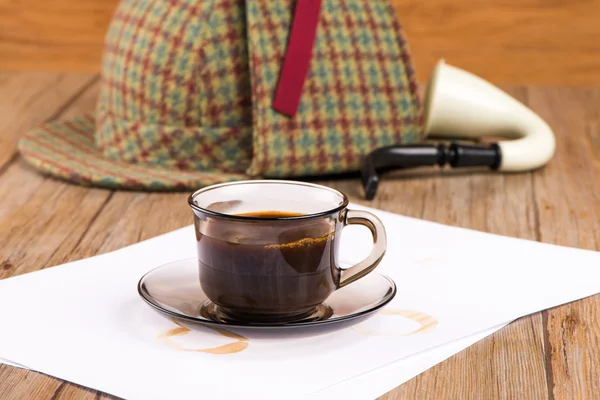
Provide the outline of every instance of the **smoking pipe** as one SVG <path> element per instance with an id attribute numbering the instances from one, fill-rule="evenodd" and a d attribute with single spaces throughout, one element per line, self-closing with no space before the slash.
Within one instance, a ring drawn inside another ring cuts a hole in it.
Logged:
<path id="1" fill-rule="evenodd" d="M 459 167 L 472 166 L 486 166 L 495 171 L 508 172 L 528 171 L 542 167 L 553 157 L 555 150 L 555 138 L 553 132 L 545 121 L 530 109 L 503 91 L 481 78 L 461 69 L 451 66 L 440 60 L 436 66 L 427 86 L 424 104 L 424 138 L 437 138 L 450 141 L 460 138 L 476 141 L 485 137 L 504 138 L 491 145 L 476 146 L 453 144 L 448 147 L 441 145 L 398 145 L 376 149 L 364 158 L 362 168 L 362 181 L 367 199 L 371 199 L 375 197 L 379 180 L 378 171 L 399 168 L 406 168 L 431 165 Z"/>

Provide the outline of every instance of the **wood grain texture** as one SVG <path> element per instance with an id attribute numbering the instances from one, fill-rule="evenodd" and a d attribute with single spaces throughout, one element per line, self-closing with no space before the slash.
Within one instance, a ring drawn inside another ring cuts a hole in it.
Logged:
<path id="1" fill-rule="evenodd" d="M 2 249 L 0 256 L 0 279 L 49 267 L 64 259 L 78 247 L 80 239 L 105 205 L 110 196 L 110 192 L 97 189 L 87 189 L 48 179 L 35 172 L 17 158 L 12 157 L 0 174 L 0 241 Z M 0 83 L 0 92 L 3 93 L 0 120 L 9 121 L 0 137 L 10 140 L 4 150 L 15 152 L 16 141 L 24 129 L 29 129 L 49 118 L 64 118 L 90 110 L 93 106 L 97 91 L 94 76 L 65 76 L 56 74 L 45 76 L 37 81 L 23 78 L 23 74 L 16 74 L 13 80 L 9 77 Z M 59 399 L 87 397 L 96 398 L 97 392 L 72 385 L 41 374 L 20 370 L 2 365 L 0 369 L 0 398 L 12 399 L 35 398 Z"/>
<path id="2" fill-rule="evenodd" d="M 596 250 L 600 241 L 600 203 L 597 186 L 600 170 L 600 89 L 533 88 L 509 90 L 513 95 L 528 104 L 551 124 L 557 133 L 558 149 L 556 156 L 544 170 L 523 174 L 468 174 L 428 169 L 384 175 L 375 202 L 365 202 L 358 179 L 321 182 L 345 191 L 352 201 L 419 218 L 494 233 Z M 0 174 L 0 279 L 111 251 L 190 224 L 191 220 L 185 193 L 155 194 L 85 188 L 46 178 L 30 168 L 15 156 L 12 144 L 10 154 Z M 483 399 L 593 398 L 600 390 L 599 320 L 600 296 L 595 296 L 577 302 L 522 318 L 383 396 L 386 400 L 420 398 Z M 18 74 L 3 73 L 0 80 L 1 104 L 0 123 L 4 123 L 0 138 L 14 143 L 21 132 L 50 117 L 65 118 L 92 110 L 98 89 L 95 76 L 82 76 L 80 81 L 69 75 L 62 75 L 61 84 L 55 84 L 57 73 L 34 83 Z M 111 398 L 100 393 L 40 374 L 0 365 L 0 399 L 38 399 Z M 59 92 L 60 98 L 40 101 Z"/>
<path id="3" fill-rule="evenodd" d="M 557 90 L 548 88 L 530 90 L 530 103 L 555 130 L 560 139 L 557 144 L 557 155 L 552 163 L 542 172 L 534 176 L 534 190 L 540 215 L 539 222 L 539 238 L 545 242 L 593 250 L 600 250 L 600 189 L 598 185 L 600 178 L 600 90 Z M 600 357 L 596 354 L 600 344 L 600 296 L 596 296 L 543 312 L 547 326 L 546 340 L 551 347 L 546 359 L 552 373 L 552 378 L 549 382 L 556 399 L 597 398 L 600 391 Z"/>
<path id="4" fill-rule="evenodd" d="M 13 70 L 49 70 L 99 72 L 103 41 L 109 23 L 118 0 L 54 0 L 50 1 L 38 0 L 0 0 L 0 69 Z"/>
<path id="5" fill-rule="evenodd" d="M 79 93 L 92 83 L 96 76 L 88 74 L 68 74 L 41 72 L 28 72 L 14 73 L 0 72 L 0 128 L 0 170 L 16 155 L 16 151 L 18 139 L 24 132 L 60 115 L 62 109 L 72 103 Z"/>
<path id="6" fill-rule="evenodd" d="M 495 83 L 527 84 L 600 85 L 600 26 L 597 22 L 600 15 L 600 0 L 391 0 L 396 8 L 401 22 L 406 32 L 420 79 L 425 82 L 438 58 L 445 58 L 450 63 L 473 72 Z M 98 72 L 100 65 L 104 35 L 118 0 L 0 0 L 0 70 L 50 70 Z"/>
<path id="7" fill-rule="evenodd" d="M 416 69 L 424 80 L 438 58 L 444 58 L 450 63 L 479 75 L 495 83 L 558 85 L 600 85 L 600 77 L 597 72 L 600 65 L 600 25 L 597 21 L 600 14 L 600 1 L 593 0 L 393 0 L 408 37 L 415 59 Z"/>

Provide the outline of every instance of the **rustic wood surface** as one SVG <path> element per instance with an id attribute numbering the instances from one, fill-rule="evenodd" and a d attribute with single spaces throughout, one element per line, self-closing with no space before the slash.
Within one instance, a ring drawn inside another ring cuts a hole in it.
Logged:
<path id="1" fill-rule="evenodd" d="M 446 58 L 448 62 L 473 72 L 493 82 L 509 84 L 600 85 L 600 23 L 600 0 L 392 0 L 408 38 L 420 80 L 427 79 L 438 58 Z M 118 0 L 0 0 L 0 70 L 45 70 L 98 72 L 100 65 L 104 35 Z"/>
<path id="2" fill-rule="evenodd" d="M 0 78 L 0 236 L 0 279 L 6 278 L 117 249 L 190 224 L 191 215 L 186 202 L 187 193 L 163 194 L 116 191 L 80 187 L 44 177 L 25 164 L 16 151 L 17 140 L 24 131 L 50 119 L 61 119 L 92 110 L 98 90 L 97 75 L 22 72 L 16 73 L 2 72 Z M 516 174 L 466 174 L 428 169 L 385 175 L 375 202 L 364 202 L 358 178 L 321 182 L 345 191 L 355 202 L 414 217 L 499 234 L 588 249 L 598 250 L 600 239 L 600 200 L 598 184 L 600 177 L 600 89 L 578 88 L 542 88 L 530 86 L 505 88 L 545 118 L 556 131 L 558 143 L 556 156 L 546 168 L 532 173 Z M 385 395 L 384 399 L 438 398 L 442 399 L 486 399 L 597 398 L 600 391 L 600 323 L 600 295 L 522 318 Z M 0 365 L 0 399 L 30 399 L 111 398 L 106 395 L 37 373 Z"/>

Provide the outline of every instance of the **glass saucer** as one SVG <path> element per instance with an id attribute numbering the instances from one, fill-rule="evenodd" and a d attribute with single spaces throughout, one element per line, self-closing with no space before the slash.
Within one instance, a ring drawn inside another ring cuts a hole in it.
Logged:
<path id="1" fill-rule="evenodd" d="M 396 294 L 396 285 L 389 277 L 373 272 L 353 283 L 336 291 L 312 313 L 299 320 L 283 323 L 266 323 L 232 320 L 207 298 L 200 285 L 197 259 L 185 259 L 161 266 L 150 271 L 141 278 L 138 284 L 138 292 L 144 301 L 156 310 L 169 316 L 192 322 L 211 326 L 248 328 L 275 329 L 319 326 L 361 321 L 389 303 Z"/>

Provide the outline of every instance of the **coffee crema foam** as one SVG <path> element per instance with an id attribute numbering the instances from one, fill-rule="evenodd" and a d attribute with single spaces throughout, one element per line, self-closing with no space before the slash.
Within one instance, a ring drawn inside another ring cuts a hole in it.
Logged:
<path id="1" fill-rule="evenodd" d="M 264 246 L 265 249 L 292 249 L 307 248 L 311 246 L 320 245 L 326 245 L 327 241 L 333 238 L 333 234 L 317 238 L 306 238 L 296 241 L 288 243 L 280 243 L 272 244 Z"/>

